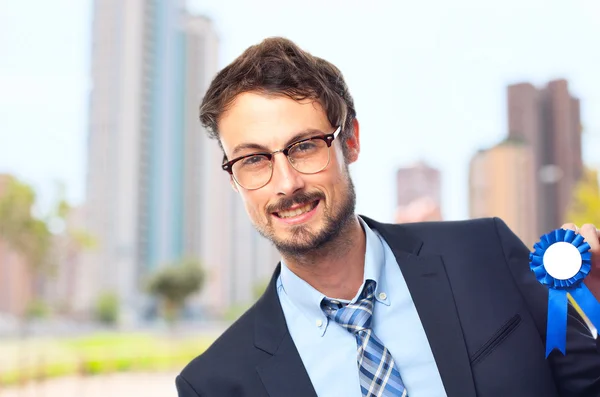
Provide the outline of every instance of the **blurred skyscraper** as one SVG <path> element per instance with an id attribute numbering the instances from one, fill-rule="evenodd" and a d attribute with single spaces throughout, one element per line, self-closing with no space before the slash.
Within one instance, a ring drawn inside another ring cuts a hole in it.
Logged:
<path id="1" fill-rule="evenodd" d="M 569 93 L 567 80 L 550 81 L 542 90 L 528 83 L 515 84 L 507 87 L 508 137 L 506 141 L 488 150 L 477 153 L 471 162 L 470 177 L 470 217 L 501 216 L 528 245 L 538 239 L 540 235 L 560 226 L 566 221 L 565 215 L 570 203 L 574 188 L 582 174 L 583 168 L 581 140 L 580 109 L 579 100 Z"/>
<path id="2" fill-rule="evenodd" d="M 252 238 L 236 239 L 236 233 L 255 234 L 245 215 L 236 209 L 234 196 L 226 175 L 219 167 L 222 157 L 216 142 L 209 142 L 199 124 L 198 109 L 201 99 L 217 69 L 218 39 L 212 22 L 204 17 L 190 15 L 183 9 L 183 2 L 164 0 L 95 0 L 94 6 L 92 65 L 93 88 L 90 101 L 86 219 L 88 229 L 96 238 L 99 248 L 85 256 L 87 286 L 81 300 L 81 309 L 88 309 L 101 291 L 116 291 L 125 310 L 137 313 L 144 302 L 141 287 L 146 276 L 160 266 L 187 257 L 199 258 L 207 271 L 207 285 L 199 302 L 209 309 L 219 311 L 231 304 L 252 299 L 252 285 L 266 274 L 257 267 L 274 268 L 274 255 L 269 254 L 271 262 L 254 263 L 259 255 L 235 256 L 248 251 Z M 274 252 L 266 241 L 260 240 L 252 248 L 264 254 Z M 238 271 L 247 267 L 254 272 L 242 273 L 244 286 L 237 285 Z"/>
<path id="3" fill-rule="evenodd" d="M 532 146 L 534 151 L 535 181 L 539 193 L 537 233 L 542 234 L 565 223 L 565 214 L 570 202 L 573 189 L 582 174 L 583 168 L 581 138 L 580 105 L 579 100 L 570 94 L 567 80 L 550 81 L 544 89 L 537 89 L 529 83 L 508 86 L 508 117 L 509 137 L 520 139 Z"/>
<path id="4" fill-rule="evenodd" d="M 537 240 L 537 220 L 536 207 L 538 195 L 535 184 L 534 157 L 530 146 L 516 139 L 509 139 L 489 149 L 479 151 L 473 158 L 470 165 L 469 186 L 470 218 L 497 216 L 504 220 L 519 237 L 530 247 Z"/>
<path id="5" fill-rule="evenodd" d="M 422 162 L 419 162 L 412 166 L 398 169 L 396 177 L 397 179 L 397 207 L 395 217 L 397 223 L 428 221 L 437 221 L 442 219 L 441 212 L 441 179 L 439 170 L 433 168 Z"/>

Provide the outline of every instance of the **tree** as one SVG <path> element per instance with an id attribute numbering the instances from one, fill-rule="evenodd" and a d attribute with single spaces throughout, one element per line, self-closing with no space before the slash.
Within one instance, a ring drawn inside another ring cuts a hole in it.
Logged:
<path id="1" fill-rule="evenodd" d="M 596 225 L 600 225 L 600 187 L 598 181 L 598 171 L 586 168 L 581 179 L 575 189 L 571 203 L 567 213 L 566 221 L 574 223 L 580 226 L 587 223 L 591 223 Z"/>
<path id="2" fill-rule="evenodd" d="M 35 192 L 31 187 L 13 177 L 4 175 L 0 178 L 0 238 L 15 252 L 21 255 L 25 260 L 31 272 L 32 277 L 30 281 L 32 294 L 28 301 L 24 302 L 24 310 L 18 314 L 20 318 L 20 337 L 26 337 L 29 321 L 37 315 L 42 313 L 36 305 L 40 302 L 37 295 L 38 292 L 34 285 L 40 274 L 48 269 L 48 263 L 49 254 L 52 248 L 52 236 L 45 222 L 35 217 L 32 212 L 36 199 Z M 25 352 L 21 352 L 21 358 Z"/>
<path id="3" fill-rule="evenodd" d="M 95 316 L 97 320 L 106 325 L 113 326 L 117 323 L 119 315 L 119 299 L 117 295 L 113 292 L 103 292 L 98 298 L 95 308 Z"/>
<path id="4" fill-rule="evenodd" d="M 5 175 L 0 175 L 0 240 L 4 241 L 13 251 L 18 253 L 23 257 L 31 272 L 32 282 L 38 284 L 32 291 L 31 301 L 25 303 L 24 321 L 43 313 L 48 310 L 42 310 L 44 303 L 40 298 L 40 282 L 49 277 L 60 256 L 71 251 L 91 248 L 95 241 L 84 231 L 72 230 L 66 226 L 66 220 L 72 210 L 65 198 L 65 190 L 63 185 L 57 184 L 57 196 L 55 204 L 45 216 L 39 217 L 34 215 L 33 210 L 36 203 L 36 195 L 33 188 L 11 176 Z M 57 239 L 56 233 L 60 233 L 63 238 Z"/>
<path id="5" fill-rule="evenodd" d="M 196 260 L 190 259 L 186 259 L 163 267 L 150 277 L 147 286 L 147 291 L 152 295 L 158 298 L 161 304 L 161 309 L 166 320 L 171 324 L 175 322 L 187 299 L 195 293 L 200 291 L 204 283 L 205 275 L 200 263 Z"/>
<path id="6" fill-rule="evenodd" d="M 0 238 L 7 242 L 15 251 L 23 255 L 34 270 L 39 271 L 47 264 L 48 255 L 51 248 L 51 234 L 45 222 L 33 216 L 32 211 L 36 198 L 32 188 L 12 177 L 8 177 L 0 198 Z"/>

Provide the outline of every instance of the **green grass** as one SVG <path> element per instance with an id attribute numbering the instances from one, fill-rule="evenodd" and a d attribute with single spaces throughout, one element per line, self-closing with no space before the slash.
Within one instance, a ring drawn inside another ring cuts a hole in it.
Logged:
<path id="1" fill-rule="evenodd" d="M 181 338 L 143 334 L 99 334 L 69 339 L 37 339 L 0 341 L 0 386 L 17 384 L 37 379 L 44 379 L 69 375 L 91 375 L 130 371 L 152 371 L 175 370 L 183 368 L 188 362 L 206 349 L 215 338 L 209 337 Z"/>

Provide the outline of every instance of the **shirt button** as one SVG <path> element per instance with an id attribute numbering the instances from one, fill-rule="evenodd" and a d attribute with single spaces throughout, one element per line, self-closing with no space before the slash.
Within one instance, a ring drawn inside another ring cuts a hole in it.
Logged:
<path id="1" fill-rule="evenodd" d="M 317 327 L 322 327 L 323 325 L 323 321 L 321 319 L 317 319 L 319 320 L 316 320 L 316 323 Z"/>
<path id="2" fill-rule="evenodd" d="M 379 292 L 379 298 L 382 300 L 386 300 L 387 298 L 387 294 L 385 292 L 381 292 L 380 294 Z"/>

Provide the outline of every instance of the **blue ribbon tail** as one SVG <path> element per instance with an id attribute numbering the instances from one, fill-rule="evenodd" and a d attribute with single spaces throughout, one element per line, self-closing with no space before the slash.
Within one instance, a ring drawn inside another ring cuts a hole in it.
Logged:
<path id="1" fill-rule="evenodd" d="M 584 283 L 581 283 L 579 288 L 569 291 L 573 299 L 574 299 L 596 329 L 600 330 L 600 302 L 598 302 L 592 293 L 587 287 Z"/>
<path id="2" fill-rule="evenodd" d="M 565 355 L 567 315 L 568 300 L 566 290 L 550 289 L 549 290 L 548 312 L 547 325 L 546 352 L 546 359 L 552 351 L 557 348 Z"/>

